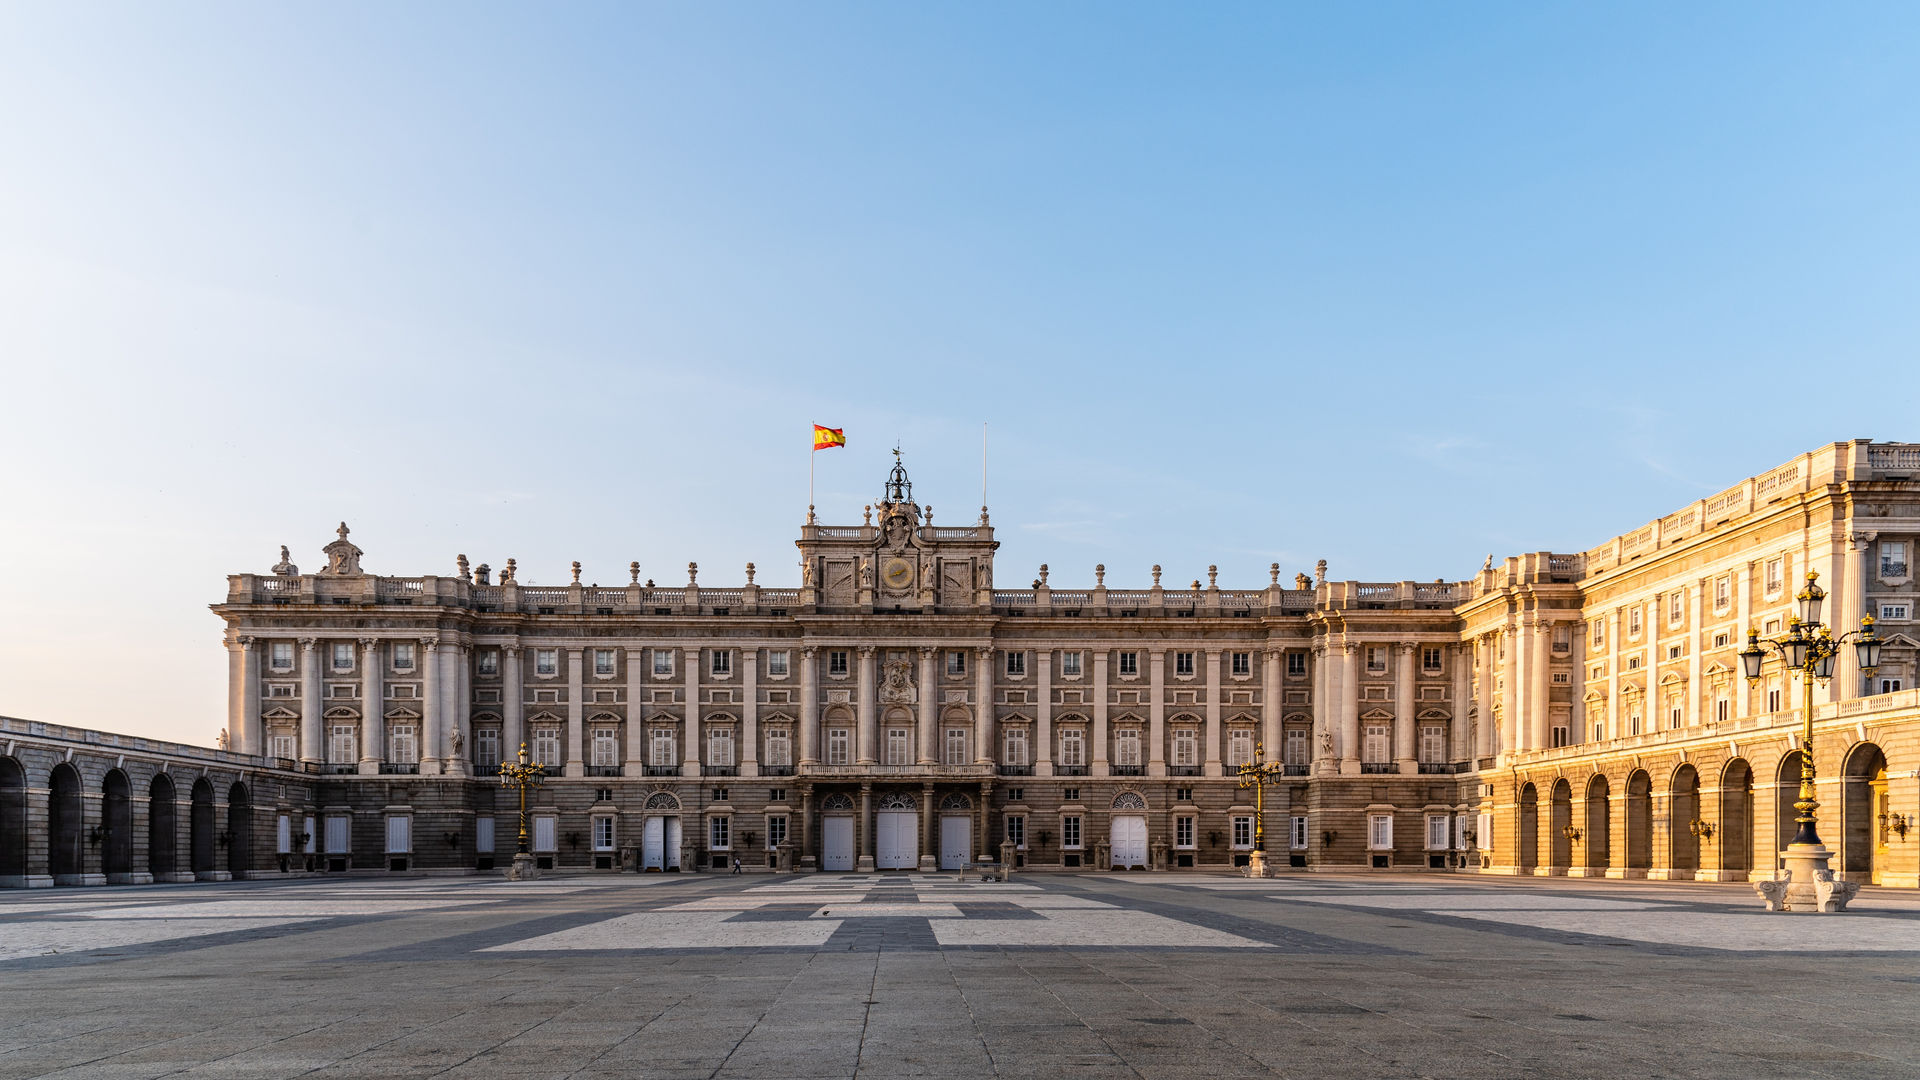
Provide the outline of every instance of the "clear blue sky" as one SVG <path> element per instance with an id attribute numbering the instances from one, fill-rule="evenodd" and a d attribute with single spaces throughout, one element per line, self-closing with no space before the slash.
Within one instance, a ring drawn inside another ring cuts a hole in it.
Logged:
<path id="1" fill-rule="evenodd" d="M 622 582 L 629 559 L 665 583 L 698 559 L 706 582 L 796 583 L 792 537 L 804 511 L 809 424 L 845 427 L 851 447 L 819 456 L 822 516 L 856 522 L 900 440 L 921 499 L 955 525 L 977 514 L 980 423 L 993 425 L 991 499 L 1004 583 L 1051 563 L 1055 583 L 1144 584 L 1154 562 L 1180 583 L 1219 563 L 1223 585 L 1263 585 L 1267 563 L 1366 580 L 1461 577 L 1490 552 L 1580 550 L 1821 443 L 1843 438 L 1917 439 L 1914 353 L 1920 322 L 1920 6 L 1775 4 L 953 5 L 7 4 L 0 11 L 0 446 L 5 451 L 0 713 L 208 742 L 224 722 L 224 660 L 213 615 L 228 572 L 267 570 L 283 541 L 309 572 L 343 517 L 380 573 L 451 573 L 458 552 L 553 583 L 579 558 L 589 581 Z"/>

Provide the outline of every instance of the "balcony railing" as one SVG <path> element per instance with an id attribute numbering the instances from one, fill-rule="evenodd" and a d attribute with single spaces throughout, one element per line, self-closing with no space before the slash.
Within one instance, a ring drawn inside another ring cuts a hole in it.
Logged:
<path id="1" fill-rule="evenodd" d="M 1143 776 L 1145 772 L 1143 765 L 1114 765 L 1109 768 L 1112 776 Z"/>
<path id="2" fill-rule="evenodd" d="M 383 762 L 380 766 L 380 774 L 398 774 L 403 775 L 418 774 L 420 765 L 416 762 L 409 763 L 391 762 Z"/>
<path id="3" fill-rule="evenodd" d="M 1309 776 L 1310 764 L 1302 764 L 1288 763 L 1283 766 L 1283 775 L 1290 776 Z"/>
<path id="4" fill-rule="evenodd" d="M 795 774 L 795 768 L 790 765 L 762 765 L 759 771 L 761 776 L 774 777 L 780 777 L 791 776 Z"/>
<path id="5" fill-rule="evenodd" d="M 707 764 L 702 766 L 702 775 L 712 777 L 738 777 L 740 768 L 736 765 L 719 765 Z"/>
<path id="6" fill-rule="evenodd" d="M 1361 774 L 1392 774 L 1397 772 L 1397 766 L 1391 762 L 1362 762 L 1360 768 Z"/>
<path id="7" fill-rule="evenodd" d="M 1089 776 L 1089 767 L 1085 765 L 1057 765 L 1054 771 L 1056 776 Z"/>
<path id="8" fill-rule="evenodd" d="M 324 766 L 322 771 L 326 774 L 335 775 L 349 775 L 357 772 L 357 764 L 349 763 L 329 763 Z"/>
<path id="9" fill-rule="evenodd" d="M 624 775 L 624 768 L 620 765 L 587 765 L 585 769 L 585 775 L 591 777 L 618 777 Z"/>
<path id="10" fill-rule="evenodd" d="M 1033 765 L 1016 765 L 1002 764 L 998 766 L 998 775 L 1007 776 L 1028 777 L 1033 775 Z"/>
<path id="11" fill-rule="evenodd" d="M 1167 775 L 1178 777 L 1193 777 L 1202 775 L 1202 767 L 1195 765 L 1178 765 L 1169 767 Z"/>
<path id="12" fill-rule="evenodd" d="M 1418 766 L 1418 772 L 1422 774 L 1451 774 L 1465 771 L 1465 762 L 1421 762 Z"/>
<path id="13" fill-rule="evenodd" d="M 645 775 L 654 777 L 675 776 L 680 775 L 680 767 L 676 765 L 647 765 L 645 769 Z"/>

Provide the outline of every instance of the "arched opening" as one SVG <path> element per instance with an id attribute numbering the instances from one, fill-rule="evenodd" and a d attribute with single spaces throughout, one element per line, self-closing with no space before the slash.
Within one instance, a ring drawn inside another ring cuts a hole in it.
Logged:
<path id="1" fill-rule="evenodd" d="M 1552 872 L 1563 875 L 1572 864 L 1572 817 L 1570 784 L 1562 777 L 1554 783 L 1551 795 L 1551 807 L 1549 827 L 1549 838 Z"/>
<path id="2" fill-rule="evenodd" d="M 18 761 L 10 757 L 0 757 L 0 884 L 24 887 L 27 873 L 27 795 L 25 771 Z"/>
<path id="3" fill-rule="evenodd" d="M 1520 818 L 1517 840 L 1519 867 L 1522 874 L 1531 874 L 1538 865 L 1538 823 L 1537 790 L 1531 782 L 1522 788 L 1520 800 Z"/>
<path id="4" fill-rule="evenodd" d="M 252 856 L 253 817 L 249 791 L 246 784 L 237 782 L 230 787 L 228 803 L 228 868 L 237 877 L 244 872 L 253 869 Z"/>
<path id="5" fill-rule="evenodd" d="M 1637 770 L 1628 778 L 1626 823 L 1627 837 L 1627 867 L 1629 877 L 1643 877 L 1651 866 L 1652 845 L 1651 828 L 1652 816 L 1650 775 L 1643 770 Z"/>
<path id="6" fill-rule="evenodd" d="M 132 804 L 130 783 L 125 773 L 117 768 L 108 773 L 103 782 L 103 806 L 102 869 L 111 884 L 131 884 L 133 867 Z"/>
<path id="7" fill-rule="evenodd" d="M 1721 782 L 1721 809 L 1717 835 L 1720 845 L 1722 880 L 1745 880 L 1753 869 L 1753 771 L 1745 759 L 1735 758 L 1723 770 Z"/>
<path id="8" fill-rule="evenodd" d="M 169 776 L 163 773 L 155 776 L 150 784 L 148 821 L 149 831 L 149 871 L 156 880 L 167 880 L 178 871 L 177 858 L 177 817 L 176 788 Z"/>
<path id="9" fill-rule="evenodd" d="M 1775 786 L 1775 831 L 1776 839 L 1773 858 L 1776 868 L 1783 865 L 1779 855 L 1792 841 L 1798 830 L 1797 818 L 1798 812 L 1794 805 L 1797 801 L 1804 754 L 1797 749 L 1787 753 L 1782 759 L 1777 771 Z"/>
<path id="10" fill-rule="evenodd" d="M 49 806 L 49 871 L 57 885 L 79 885 L 83 873 L 82 784 L 78 773 L 71 764 L 64 762 L 54 768 L 50 777 Z"/>
<path id="11" fill-rule="evenodd" d="M 1609 785 L 1605 776 L 1596 774 L 1587 785 L 1585 800 L 1585 863 L 1589 876 L 1601 876 L 1610 864 L 1610 840 Z"/>
<path id="12" fill-rule="evenodd" d="M 195 781 L 190 792 L 190 869 L 196 876 L 209 875 L 214 872 L 215 824 L 214 791 L 210 782 L 203 777 Z"/>
<path id="13" fill-rule="evenodd" d="M 1848 880 L 1863 883 L 1879 884 L 1887 863 L 1887 837 L 1888 789 L 1887 762 L 1883 751 L 1873 743 L 1861 743 L 1849 750 L 1843 770 L 1843 797 L 1840 864 Z"/>
<path id="14" fill-rule="evenodd" d="M 1699 868 L 1699 853 L 1700 841 L 1694 830 L 1701 823 L 1698 772 L 1691 764 L 1683 765 L 1675 772 L 1670 791 L 1669 835 L 1670 841 L 1670 873 L 1674 879 L 1692 879 Z"/>

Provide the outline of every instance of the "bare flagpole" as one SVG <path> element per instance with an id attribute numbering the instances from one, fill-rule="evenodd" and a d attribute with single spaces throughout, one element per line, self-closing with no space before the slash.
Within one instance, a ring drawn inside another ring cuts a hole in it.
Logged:
<path id="1" fill-rule="evenodd" d="M 982 519 L 985 519 L 987 512 L 987 458 L 988 436 L 988 424 L 983 421 L 982 440 L 982 488 L 981 501 Z"/>

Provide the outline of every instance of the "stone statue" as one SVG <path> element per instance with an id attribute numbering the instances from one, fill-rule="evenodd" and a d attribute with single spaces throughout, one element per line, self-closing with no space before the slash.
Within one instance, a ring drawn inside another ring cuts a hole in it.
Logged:
<path id="1" fill-rule="evenodd" d="M 230 738 L 227 728 L 222 728 L 218 734 L 216 742 L 219 749 L 224 751 L 230 749 Z M 284 547 L 283 549 L 283 559 L 284 557 Z"/>
<path id="2" fill-rule="evenodd" d="M 1316 562 L 1316 567 L 1314 585 L 1317 587 L 1325 582 L 1328 565 L 1327 560 L 1321 559 Z"/>
<path id="3" fill-rule="evenodd" d="M 280 561 L 272 567 L 272 573 L 279 576 L 298 576 L 299 572 L 298 567 L 291 563 L 289 550 L 286 545 L 280 545 Z"/>
<path id="4" fill-rule="evenodd" d="M 1487 556 L 1482 568 L 1483 571 L 1489 571 L 1493 569 L 1493 562 L 1494 556 L 1490 552 Z"/>
<path id="5" fill-rule="evenodd" d="M 873 570 L 871 560 L 863 556 L 860 560 L 859 575 L 861 588 L 870 588 L 873 584 Z"/>
<path id="6" fill-rule="evenodd" d="M 1304 591 L 1312 588 L 1312 583 L 1310 578 L 1304 573 L 1297 573 L 1295 580 L 1295 589 Z"/>
<path id="7" fill-rule="evenodd" d="M 992 585 L 991 563 L 983 559 L 976 563 L 977 589 L 991 589 Z"/>
<path id="8" fill-rule="evenodd" d="M 348 540 L 349 528 L 343 520 L 337 530 L 338 539 L 322 548 L 328 559 L 328 566 L 319 573 L 329 576 L 359 576 L 363 574 L 359 561 L 364 552 Z"/>
<path id="9" fill-rule="evenodd" d="M 1334 747 L 1334 742 L 1332 732 L 1327 729 L 1323 729 L 1321 733 L 1321 741 L 1323 753 L 1329 756 L 1333 753 Z"/>
<path id="10" fill-rule="evenodd" d="M 457 726 L 450 732 L 449 740 L 453 753 L 456 757 L 460 755 L 464 742 L 464 736 Z"/>
<path id="11" fill-rule="evenodd" d="M 802 588 L 812 588 L 814 584 L 814 567 L 811 559 L 801 561 L 800 565 Z"/>

